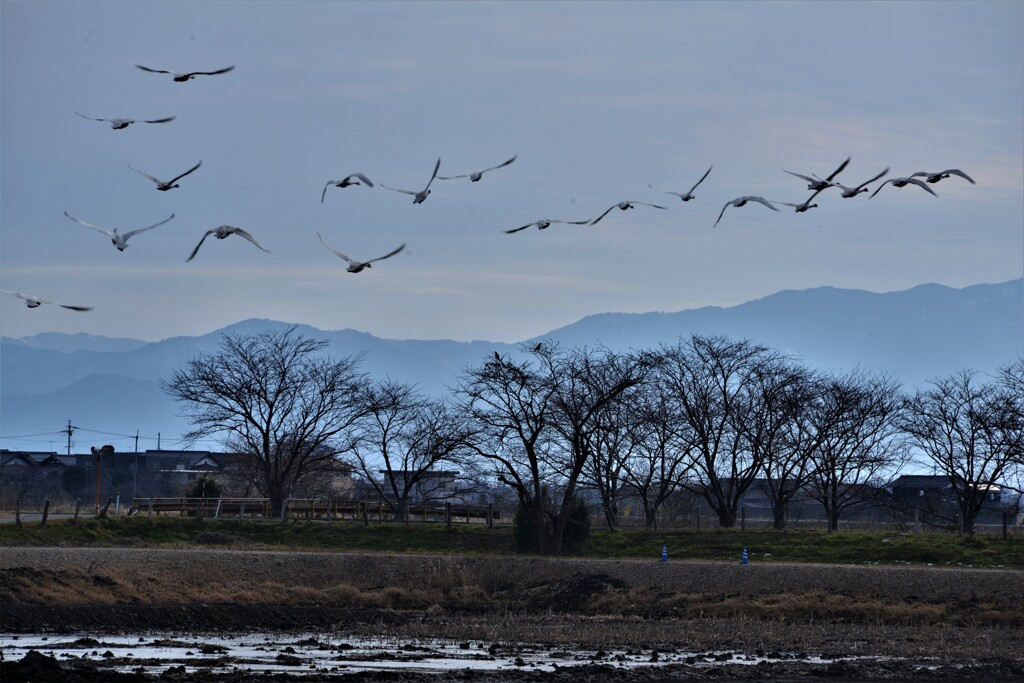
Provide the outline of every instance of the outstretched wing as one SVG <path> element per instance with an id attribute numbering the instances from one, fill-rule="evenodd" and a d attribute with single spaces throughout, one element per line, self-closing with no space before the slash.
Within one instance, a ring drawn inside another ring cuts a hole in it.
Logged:
<path id="1" fill-rule="evenodd" d="M 802 174 L 800 174 L 783 169 L 784 172 L 802 179 L 809 183 L 815 183 L 820 182 L 819 180 Z"/>
<path id="2" fill-rule="evenodd" d="M 536 222 L 532 222 L 523 226 L 512 229 L 507 230 L 503 231 L 507 234 L 512 234 L 524 230 L 538 224 Z"/>
<path id="3" fill-rule="evenodd" d="M 317 235 L 323 245 L 327 248 L 337 256 L 341 258 L 351 265 L 355 265 L 357 263 L 352 259 L 325 242 L 318 231 Z"/>
<path id="4" fill-rule="evenodd" d="M 618 206 L 617 204 L 608 209 L 595 219 L 590 222 L 590 225 L 594 225 L 597 223 L 610 212 Z"/>
<path id="5" fill-rule="evenodd" d="M 144 71 L 153 73 L 168 74 L 174 74 L 171 71 L 154 69 L 141 65 L 137 64 L 136 63 L 136 67 Z"/>
<path id="6" fill-rule="evenodd" d="M 82 118 L 93 121 L 108 122 L 112 121 L 111 119 L 90 117 L 84 115 L 76 111 L 74 113 Z"/>
<path id="7" fill-rule="evenodd" d="M 225 73 L 232 71 L 236 67 L 234 65 L 221 69 L 207 72 L 199 71 L 191 72 L 182 75 L 188 76 L 199 75 L 217 75 Z"/>
<path id="8" fill-rule="evenodd" d="M 869 199 L 872 198 L 880 192 L 880 190 L 895 179 L 891 179 L 886 181 L 885 181 L 879 185 L 876 189 L 869 197 Z M 908 179 L 908 183 L 909 182 L 921 183 L 921 181 L 914 180 L 912 179 Z"/>
<path id="9" fill-rule="evenodd" d="M 430 180 L 422 192 L 426 192 L 429 188 L 431 184 L 436 177 L 440 166 L 441 160 L 442 159 L 438 158 Z"/>
<path id="10" fill-rule="evenodd" d="M 123 234 L 124 239 L 127 240 L 133 236 L 143 232 L 147 231 L 164 224 L 169 221 L 175 217 L 174 212 L 168 218 L 156 224 L 142 228 L 127 232 Z"/>
<path id="11" fill-rule="evenodd" d="M 943 172 L 943 174 L 956 175 L 963 178 L 967 180 L 972 184 L 976 184 L 976 182 L 964 172 L 958 169 L 948 169 Z"/>
<path id="12" fill-rule="evenodd" d="M 419 193 L 412 191 L 396 188 L 394 188 L 381 184 L 381 187 L 394 191 L 414 196 Z"/>
<path id="13" fill-rule="evenodd" d="M 517 155 L 514 155 L 513 157 L 502 163 L 496 166 L 485 169 L 479 173 L 484 173 L 504 167 L 512 163 L 517 159 Z"/>
<path id="14" fill-rule="evenodd" d="M 367 263 L 370 263 L 383 260 L 395 255 L 402 251 L 405 247 L 407 245 L 403 242 L 400 246 L 387 254 L 383 256 L 367 261 Z"/>
<path id="15" fill-rule="evenodd" d="M 744 198 L 748 201 L 752 201 L 760 203 L 775 211 L 779 211 L 776 207 L 764 198 L 757 196 L 748 196 Z"/>
<path id="16" fill-rule="evenodd" d="M 826 181 L 832 181 L 832 179 L 845 169 L 852 157 L 848 157 L 835 171 L 826 178 Z"/>
<path id="17" fill-rule="evenodd" d="M 734 201 L 727 202 L 723 207 L 718 218 L 715 223 L 713 227 L 717 226 L 721 219 L 724 214 L 724 212 L 728 206 L 732 205 L 737 200 L 732 200 Z"/>
<path id="18" fill-rule="evenodd" d="M 890 168 L 886 167 L 884 170 L 872 178 L 859 185 L 858 185 L 856 189 L 860 189 L 873 182 L 883 177 L 889 172 Z"/>
<path id="19" fill-rule="evenodd" d="M 151 123 L 163 123 L 173 121 L 177 116 L 172 116 L 168 117 L 154 120 L 141 120 L 138 122 Z"/>
<path id="20" fill-rule="evenodd" d="M 356 172 L 347 177 L 349 178 L 356 177 L 369 187 L 374 187 L 374 185 L 367 176 L 359 172 Z"/>
<path id="21" fill-rule="evenodd" d="M 705 173 L 697 183 L 693 186 L 688 194 L 692 194 L 692 193 L 707 177 L 710 173 L 713 167 L 713 164 Z"/>
<path id="22" fill-rule="evenodd" d="M 210 235 L 216 232 L 216 229 L 209 229 L 204 235 L 194 249 L 190 255 L 186 260 L 186 263 L 190 261 L 195 257 L 206 238 Z"/>
<path id="23" fill-rule="evenodd" d="M 113 239 L 114 237 L 114 233 L 106 229 L 87 223 L 76 218 L 72 216 L 67 212 L 65 210 L 64 215 L 73 221 L 102 233 Z"/>
<path id="24" fill-rule="evenodd" d="M 271 253 L 261 246 L 252 235 L 245 230 L 241 228 L 233 227 L 232 232 L 246 239 L 256 246 L 260 249 L 268 253 Z"/>
<path id="25" fill-rule="evenodd" d="M 59 306 L 66 309 L 83 312 L 93 310 L 93 307 L 89 306 L 82 306 L 61 304 L 56 302 L 47 302 L 50 303 L 54 303 Z"/>
<path id="26" fill-rule="evenodd" d="M 188 175 L 198 169 L 202 165 L 202 160 L 194 166 L 185 172 L 181 174 L 170 180 L 168 184 L 173 184 L 180 179 Z"/>
<path id="27" fill-rule="evenodd" d="M 686 195 L 683 193 L 672 191 L 668 191 L 660 189 L 648 183 L 648 187 L 662 193 L 670 194 L 675 196 L 682 197 Z"/>
<path id="28" fill-rule="evenodd" d="M 650 203 L 639 201 L 630 201 L 629 204 L 637 204 L 644 205 L 663 210 L 667 210 L 667 207 Z"/>
<path id="29" fill-rule="evenodd" d="M 133 167 L 129 164 L 126 165 L 135 172 L 147 178 L 159 186 L 161 183 L 161 181 L 153 176 L 143 172 Z M 175 181 L 170 181 L 172 182 L 167 184 L 171 184 Z"/>
<path id="30" fill-rule="evenodd" d="M 914 178 L 910 178 L 906 181 L 909 183 L 915 184 L 928 192 L 934 196 L 938 196 L 924 181 L 918 180 Z"/>

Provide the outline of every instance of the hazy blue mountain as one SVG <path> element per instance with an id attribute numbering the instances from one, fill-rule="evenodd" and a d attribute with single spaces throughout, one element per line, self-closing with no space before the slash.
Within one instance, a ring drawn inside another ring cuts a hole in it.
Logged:
<path id="1" fill-rule="evenodd" d="M 930 283 L 904 291 L 879 294 L 826 287 L 800 291 L 786 291 L 730 308 L 710 307 L 667 313 L 593 315 L 542 336 L 566 346 L 603 345 L 616 350 L 672 345 L 694 333 L 747 338 L 798 357 L 814 368 L 839 371 L 859 366 L 892 373 L 909 388 L 966 367 L 989 373 L 1024 350 L 1024 280 L 956 289 Z M 51 333 L 18 339 L 0 338 L 0 434 L 4 436 L 58 432 L 70 418 L 87 444 L 115 440 L 114 435 L 140 433 L 173 439 L 188 428 L 160 387 L 160 381 L 198 354 L 216 352 L 223 333 L 249 334 L 267 329 L 286 329 L 289 323 L 251 318 L 202 336 L 171 338 L 156 342 Z M 516 345 L 487 342 L 388 340 L 354 330 L 324 331 L 299 324 L 299 333 L 329 342 L 326 353 L 335 357 L 363 354 L 362 368 L 376 379 L 390 378 L 418 384 L 427 392 L 439 394 L 455 384 L 460 371 L 489 357 L 495 351 L 516 353 Z M 5 448 L 47 448 L 38 438 L 20 442 L 5 437 L 0 443 Z"/>

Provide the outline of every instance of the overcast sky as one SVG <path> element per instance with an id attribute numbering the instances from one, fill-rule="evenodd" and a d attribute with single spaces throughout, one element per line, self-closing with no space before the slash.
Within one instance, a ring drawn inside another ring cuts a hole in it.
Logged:
<path id="1" fill-rule="evenodd" d="M 0 334 L 17 337 L 48 330 L 153 339 L 206 333 L 250 316 L 308 324 L 325 329 L 356 328 L 382 337 L 523 340 L 598 312 L 672 311 L 709 305 L 734 305 L 782 290 L 826 285 L 883 292 L 934 282 L 957 287 L 1024 276 L 1024 3 L 1018 2 L 535 2 L 4 2 L 0 3 L 2 64 L 0 108 L 0 288 L 96 309 L 81 313 L 0 296 Z M 933 185 L 937 198 L 913 186 L 843 200 L 834 187 L 817 196 L 819 207 L 802 214 L 752 204 L 720 213 L 725 203 L 744 194 L 797 203 L 808 197 L 805 183 L 781 170 L 828 176 L 848 155 L 853 159 L 837 180 L 855 186 L 891 166 L 890 178 L 957 167 L 978 183 L 954 177 Z M 468 179 L 435 181 L 426 203 L 379 186 L 422 190 L 439 156 L 442 175 L 464 174 L 496 165 L 515 155 L 518 160 L 472 184 Z M 589 220 L 623 199 L 665 204 L 610 213 L 596 226 L 555 225 L 544 231 L 502 232 L 539 219 Z M 63 217 L 65 211 L 84 221 L 124 232 L 177 216 L 167 224 L 133 238 L 121 253 L 104 236 Z M 371 259 L 406 243 L 405 251 L 356 275 L 320 244 L 317 235 L 354 258 Z M 184 262 L 205 231 L 225 223 L 247 229 L 271 254 L 238 237 L 207 239 L 193 262 Z M 233 72 L 179 83 L 134 65 L 177 71 L 212 70 L 236 64 Z M 176 120 L 165 124 L 135 124 L 122 131 L 75 115 Z M 169 180 L 202 160 L 202 167 L 165 193 L 126 166 Z M 378 186 L 329 189 L 320 203 L 324 183 L 359 171 Z M 688 203 L 649 188 L 687 191 L 713 163 L 713 171 Z"/>

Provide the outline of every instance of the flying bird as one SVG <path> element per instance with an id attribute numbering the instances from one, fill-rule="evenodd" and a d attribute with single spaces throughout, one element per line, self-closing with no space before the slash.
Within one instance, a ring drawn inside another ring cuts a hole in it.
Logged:
<path id="1" fill-rule="evenodd" d="M 768 201 L 761 197 L 757 196 L 742 196 L 728 202 L 724 206 L 715 224 L 716 227 L 724 214 L 724 211 L 730 206 L 737 207 L 741 207 L 752 201 L 760 203 L 775 211 L 779 210 Z"/>
<path id="2" fill-rule="evenodd" d="M 512 234 L 526 229 L 536 225 L 540 231 L 548 228 L 551 224 L 558 223 L 580 225 L 584 225 L 590 223 L 590 219 L 579 221 L 570 221 L 555 219 L 542 219 L 517 228 L 507 230 L 503 231 L 508 234 Z"/>
<path id="3" fill-rule="evenodd" d="M 53 304 L 68 309 L 78 311 L 90 311 L 94 307 L 61 304 L 56 302 L 42 299 L 40 297 L 27 295 L 17 292 L 0 289 L 0 292 L 19 298 L 25 301 L 28 308 L 36 308 L 43 304 Z"/>
<path id="4" fill-rule="evenodd" d="M 594 220 L 590 222 L 590 225 L 594 225 L 615 208 L 617 208 L 624 211 L 633 208 L 637 205 L 643 205 L 664 210 L 668 208 L 664 206 L 631 200 L 629 201 L 622 201 L 612 206 Z"/>
<path id="5" fill-rule="evenodd" d="M 156 184 L 156 189 L 160 191 L 167 191 L 171 189 L 180 187 L 177 183 L 177 181 L 198 169 L 202 165 L 202 160 L 185 172 L 166 182 L 160 180 L 135 168 L 128 164 L 129 168 L 140 175 L 150 180 Z"/>
<path id="6" fill-rule="evenodd" d="M 936 183 L 941 180 L 948 178 L 952 175 L 955 175 L 963 178 L 969 181 L 972 185 L 977 183 L 965 173 L 958 169 L 947 169 L 947 170 L 935 173 L 925 172 L 918 172 L 911 175 L 911 177 L 924 176 L 927 183 Z"/>
<path id="7" fill-rule="evenodd" d="M 340 188 L 345 188 L 352 185 L 359 185 L 364 184 L 369 187 L 374 187 L 373 183 L 363 174 L 358 172 L 349 175 L 342 179 L 338 180 L 329 180 L 323 188 L 321 203 L 323 203 L 327 188 L 333 185 Z"/>
<path id="8" fill-rule="evenodd" d="M 365 268 L 370 268 L 373 262 L 383 260 L 395 255 L 402 251 L 406 247 L 405 242 L 397 248 L 383 256 L 363 262 L 357 261 L 344 254 L 325 242 L 319 232 L 317 234 L 322 244 L 336 255 L 348 263 L 347 272 L 352 273 L 356 273 L 360 272 Z"/>
<path id="9" fill-rule="evenodd" d="M 819 205 L 810 203 L 822 190 L 817 190 L 806 200 L 799 204 L 776 201 L 773 203 L 794 207 L 796 213 L 805 212 L 811 208 L 815 208 Z"/>
<path id="10" fill-rule="evenodd" d="M 173 116 L 154 120 L 139 120 L 127 118 L 97 118 L 86 116 L 76 111 L 76 115 L 88 120 L 107 122 L 111 124 L 112 129 L 118 130 L 123 129 L 134 123 L 148 123 L 152 124 L 159 123 L 164 123 L 172 121 L 177 117 Z"/>
<path id="11" fill-rule="evenodd" d="M 424 202 L 427 197 L 430 193 L 429 187 L 433 181 L 437 176 L 441 160 L 438 157 L 433 173 L 424 190 L 417 192 L 396 188 L 392 188 L 382 184 L 382 187 L 394 191 L 414 196 L 413 204 L 418 204 Z"/>
<path id="12" fill-rule="evenodd" d="M 937 196 L 935 192 L 923 181 L 910 177 L 901 177 L 899 178 L 892 178 L 885 181 L 871 194 L 869 198 L 873 198 L 884 187 L 888 184 L 891 184 L 895 187 L 902 188 L 908 184 L 915 184 L 934 196 Z"/>
<path id="13" fill-rule="evenodd" d="M 199 71 L 179 73 L 166 70 L 153 69 L 139 64 L 135 66 L 140 69 L 151 73 L 166 74 L 172 75 L 175 82 L 186 82 L 198 75 L 217 75 L 226 73 L 231 71 L 235 68 L 234 65 L 221 69 L 213 71 Z"/>
<path id="14" fill-rule="evenodd" d="M 885 176 L 890 171 L 888 166 L 884 170 L 869 180 L 853 188 L 837 183 L 833 183 L 838 187 L 842 189 L 842 198 L 852 198 L 863 192 L 868 192 L 867 185 Z"/>
<path id="15" fill-rule="evenodd" d="M 218 239 L 224 239 L 233 234 L 236 234 L 248 240 L 258 248 L 268 253 L 271 253 L 264 248 L 254 239 L 252 235 L 242 228 L 228 225 L 222 225 L 218 227 L 207 231 L 196 246 L 186 261 L 189 262 L 195 257 L 206 238 L 212 234 Z"/>
<path id="16" fill-rule="evenodd" d="M 65 210 L 64 215 L 75 222 L 104 234 L 110 237 L 112 243 L 118 250 L 123 252 L 128 246 L 127 241 L 132 237 L 140 233 L 147 231 L 164 224 L 174 218 L 175 214 L 173 213 L 166 219 L 156 224 L 124 233 L 120 233 L 117 229 L 109 230 L 82 221 L 72 216 Z"/>
<path id="17" fill-rule="evenodd" d="M 796 173 L 783 169 L 783 171 L 789 174 L 800 178 L 808 182 L 807 190 L 816 191 L 820 191 L 837 184 L 832 181 L 839 173 L 843 171 L 851 160 L 849 156 L 837 169 L 824 180 L 814 175 L 808 176 Z"/>
<path id="18" fill-rule="evenodd" d="M 448 180 L 470 177 L 471 182 L 478 182 L 482 177 L 484 173 L 504 167 L 512 163 L 517 159 L 517 155 L 514 155 L 513 157 L 498 165 L 481 171 L 471 173 L 445 177 L 446 176 L 436 176 L 441 180 Z"/>
<path id="19" fill-rule="evenodd" d="M 713 164 L 701 178 L 688 192 L 684 193 L 661 190 L 648 183 L 648 187 L 660 192 L 677 196 L 684 202 L 690 201 L 695 198 L 693 191 L 704 181 L 711 171 L 713 167 Z"/>

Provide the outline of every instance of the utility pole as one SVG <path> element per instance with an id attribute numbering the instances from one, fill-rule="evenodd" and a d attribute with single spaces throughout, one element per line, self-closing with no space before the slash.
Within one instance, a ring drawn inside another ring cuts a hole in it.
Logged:
<path id="1" fill-rule="evenodd" d="M 135 501 L 137 493 L 138 467 L 138 447 L 139 431 L 137 430 L 135 437 L 134 459 L 133 478 L 133 491 L 132 500 L 133 506 Z"/>
<path id="2" fill-rule="evenodd" d="M 77 427 L 73 427 L 69 418 L 68 420 L 67 427 L 63 430 L 67 436 L 67 455 L 70 456 L 71 443 L 71 439 L 73 432 Z"/>

